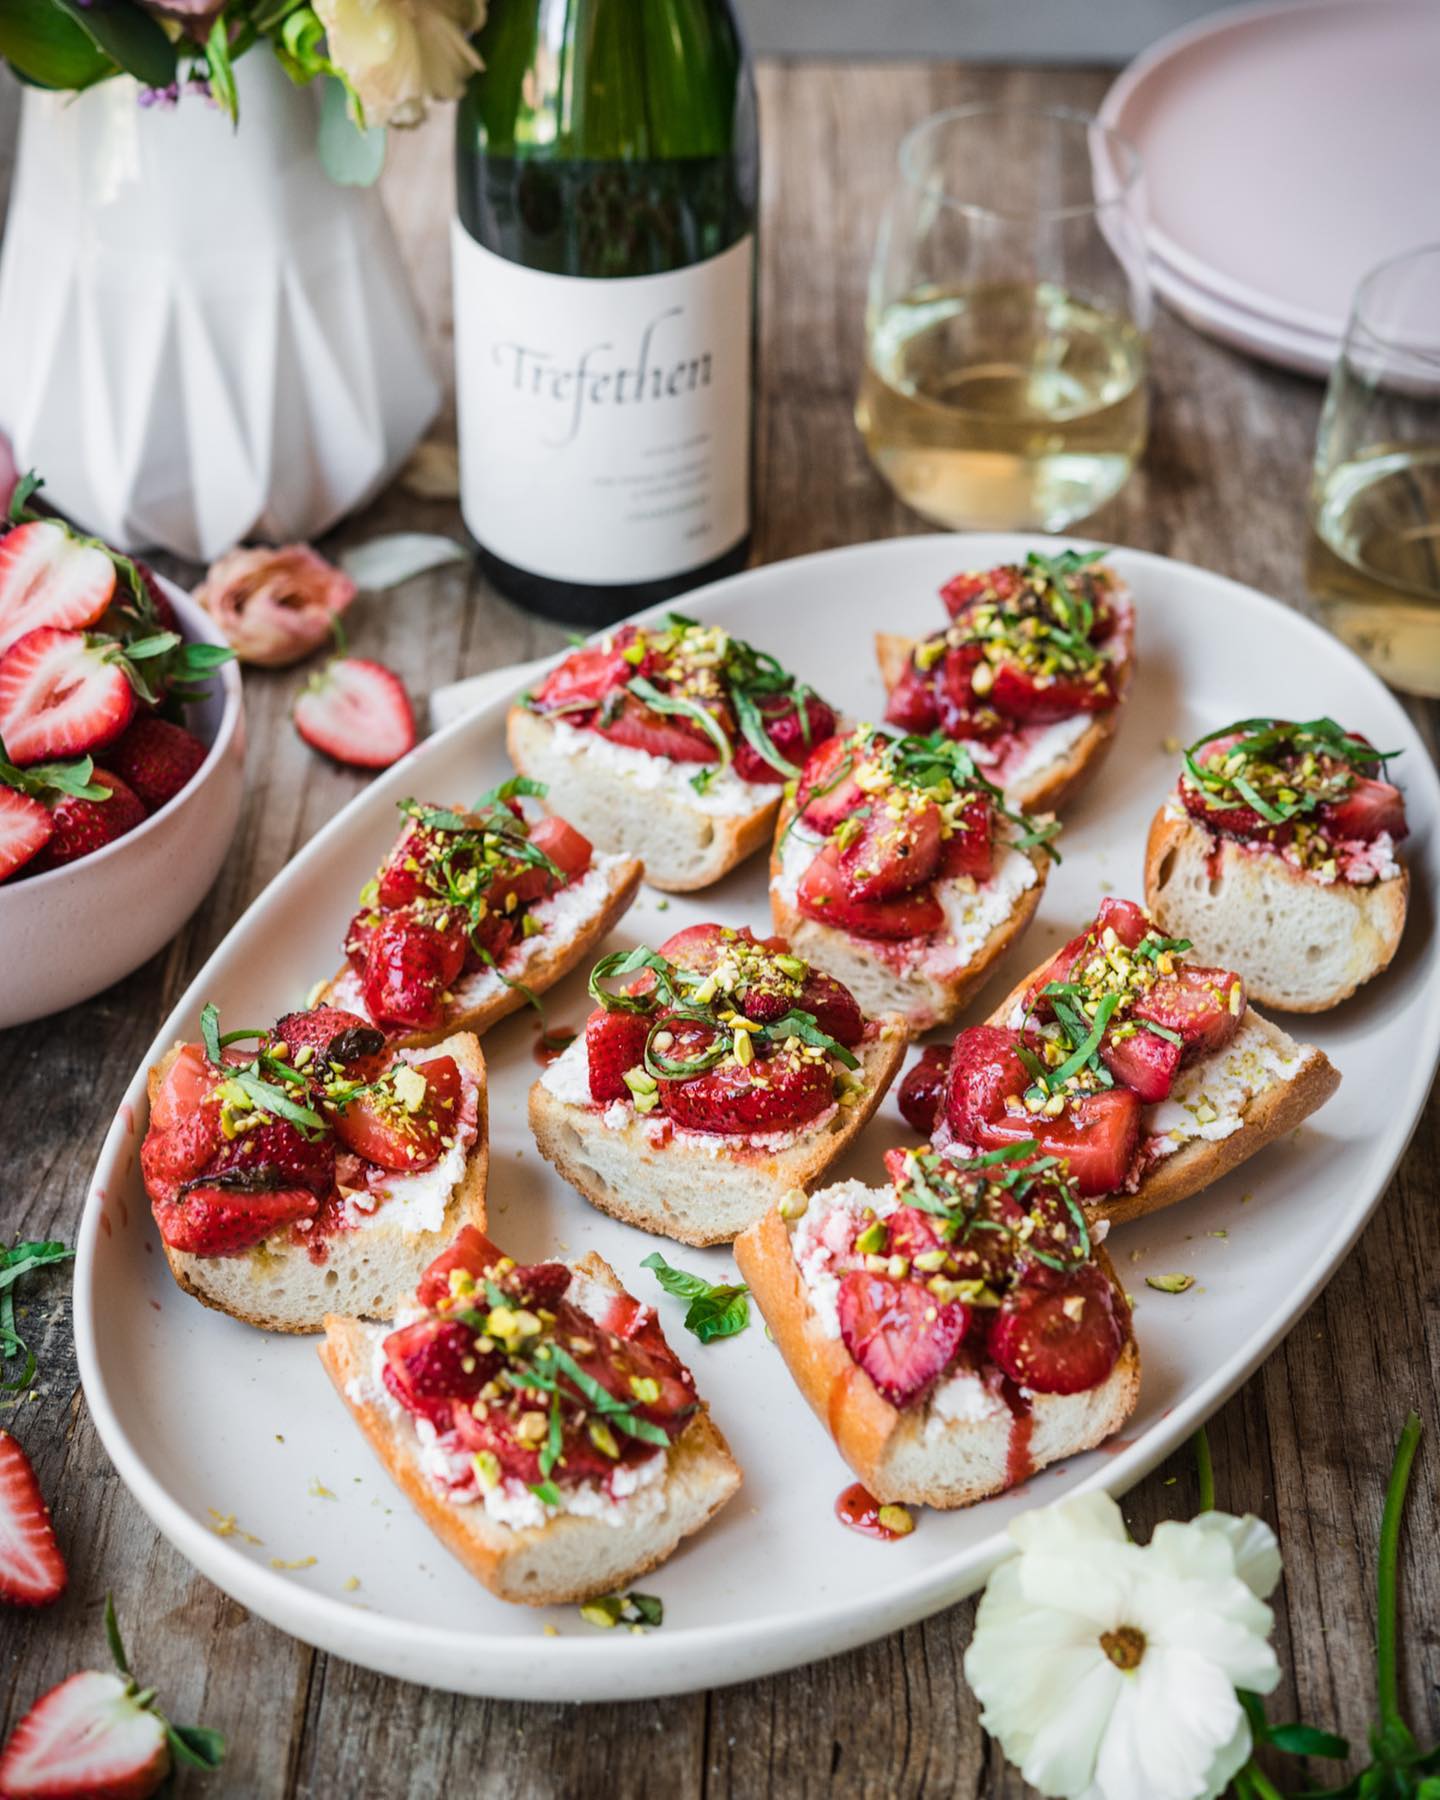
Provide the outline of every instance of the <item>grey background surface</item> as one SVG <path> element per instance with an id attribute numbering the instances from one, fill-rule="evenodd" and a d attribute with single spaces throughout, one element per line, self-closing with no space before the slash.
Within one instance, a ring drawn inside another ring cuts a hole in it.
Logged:
<path id="1" fill-rule="evenodd" d="M 737 0 L 757 54 L 818 56 L 943 56 L 956 59 L 1094 63 L 1123 62 L 1176 26 L 1222 9 L 1212 0 Z"/>

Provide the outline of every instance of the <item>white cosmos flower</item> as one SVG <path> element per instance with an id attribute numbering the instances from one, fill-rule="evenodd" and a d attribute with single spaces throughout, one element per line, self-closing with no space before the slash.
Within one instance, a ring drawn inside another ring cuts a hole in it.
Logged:
<path id="1" fill-rule="evenodd" d="M 1026 1514 L 1009 1527 L 1020 1551 L 998 1567 L 982 1600 L 963 1668 L 983 1708 L 981 1722 L 1039 1792 L 1069 1800 L 1215 1800 L 1251 1753 L 1251 1731 L 1235 1690 L 1273 1691 L 1281 1672 L 1269 1640 L 1274 1615 L 1265 1602 L 1280 1577 L 1275 1535 L 1260 1520 L 1210 1512 L 1189 1523 L 1163 1522 L 1146 1548 L 1129 1541 L 1117 1504 L 1096 1492 Z"/>

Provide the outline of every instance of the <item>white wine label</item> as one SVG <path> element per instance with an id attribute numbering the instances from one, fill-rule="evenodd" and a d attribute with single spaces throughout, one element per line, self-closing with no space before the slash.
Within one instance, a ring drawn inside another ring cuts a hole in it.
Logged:
<path id="1" fill-rule="evenodd" d="M 531 270 L 484 249 L 456 219 L 453 226 L 454 306 L 462 512 L 470 531 L 489 551 L 525 571 L 556 579 L 608 586 L 666 578 L 711 561 L 734 547 L 749 529 L 749 481 L 753 238 L 748 236 L 716 257 L 673 273 L 629 278 L 583 279 Z"/>

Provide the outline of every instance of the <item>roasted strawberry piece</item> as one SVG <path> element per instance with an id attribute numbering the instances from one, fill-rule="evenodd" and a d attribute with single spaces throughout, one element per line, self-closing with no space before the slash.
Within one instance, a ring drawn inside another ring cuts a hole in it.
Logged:
<path id="1" fill-rule="evenodd" d="M 116 645 L 77 632 L 42 626 L 15 640 L 0 658 L 0 736 L 9 760 L 20 767 L 99 752 L 119 738 L 135 714 L 136 698 Z"/>
<path id="2" fill-rule="evenodd" d="M 601 1103 L 633 1098 L 623 1078 L 625 1073 L 641 1064 L 647 1038 L 653 1022 L 650 1016 L 597 1007 L 587 1019 L 585 1030 L 589 1086 L 592 1099 Z"/>
<path id="3" fill-rule="evenodd" d="M 383 1049 L 383 1035 L 359 1015 L 337 1007 L 319 1006 L 308 1010 L 288 1013 L 280 1018 L 268 1036 L 268 1046 L 273 1050 L 284 1044 L 292 1063 L 305 1063 L 309 1060 L 296 1054 L 308 1048 L 315 1060 L 322 1064 L 337 1061 L 348 1068 L 358 1061 L 371 1059 Z"/>
<path id="4" fill-rule="evenodd" d="M 538 821 L 529 834 L 530 843 L 558 867 L 567 882 L 580 879 L 590 867 L 593 851 L 590 841 L 561 817 L 549 816 Z M 547 887 L 553 891 L 554 877 L 547 877 Z"/>
<path id="5" fill-rule="evenodd" d="M 637 674 L 645 672 L 645 660 L 632 661 L 624 654 L 636 637 L 635 627 L 625 627 L 599 646 L 582 647 L 574 651 L 549 673 L 533 696 L 534 705 L 540 712 L 557 712 L 582 715 L 590 708 L 598 708 L 609 694 L 624 687 L 627 681 Z"/>
<path id="6" fill-rule="evenodd" d="M 1130 901 L 1108 896 L 1102 900 L 1094 922 L 1065 945 L 1026 993 L 1026 1007 L 1035 1018 L 1043 1020 L 1053 1016 L 1053 1008 L 1042 992 L 1048 984 L 1069 982 L 1078 965 L 1086 963 L 1100 951 L 1105 930 L 1113 930 L 1120 945 L 1131 950 L 1137 947 L 1152 928 L 1150 920 L 1141 907 Z"/>
<path id="7" fill-rule="evenodd" d="M 708 922 L 685 927 L 673 934 L 660 945 L 658 954 L 677 966 L 706 973 L 714 968 L 728 940 L 724 927 Z M 645 970 L 643 987 L 638 981 L 631 991 L 644 991 L 653 984 L 653 977 Z"/>
<path id="8" fill-rule="evenodd" d="M 1183 1060 L 1188 1061 L 1224 1047 L 1234 1035 L 1245 1010 L 1245 991 L 1242 979 L 1231 971 L 1185 964 L 1161 979 L 1135 1003 L 1131 1016 L 1136 1020 L 1148 1020 L 1181 1036 Z"/>
<path id="9" fill-rule="evenodd" d="M 471 1325 L 429 1316 L 388 1334 L 384 1342 L 385 1362 L 394 1379 L 390 1387 L 408 1404 L 475 1397 L 498 1368 L 502 1358 L 476 1351 L 477 1333 Z"/>
<path id="10" fill-rule="evenodd" d="M 884 1398 L 897 1407 L 909 1404 L 950 1364 L 969 1324 L 969 1309 L 959 1302 L 939 1304 L 921 1283 L 853 1270 L 841 1278 L 837 1300 L 841 1338 L 853 1360 L 863 1368 Z"/>
<path id="11" fill-rule="evenodd" d="M 743 1067 L 731 1061 L 686 1079 L 663 1079 L 659 1084 L 660 1104 L 675 1124 L 685 1129 L 726 1133 L 783 1131 L 793 1129 L 819 1116 L 834 1104 L 833 1081 L 828 1059 L 782 1049 L 769 1058 Z M 678 1042 L 674 1054 L 684 1054 Z"/>
<path id="12" fill-rule="evenodd" d="M 897 1207 L 885 1221 L 887 1255 L 903 1257 L 913 1263 L 915 1257 L 946 1249 L 946 1240 L 941 1231 L 941 1219 L 909 1204 Z"/>
<path id="13" fill-rule="evenodd" d="M 961 809 L 954 823 L 951 835 L 942 841 L 938 872 L 942 878 L 951 879 L 967 876 L 979 883 L 987 882 L 993 871 L 993 811 L 986 798 L 978 797 Z"/>
<path id="14" fill-rule="evenodd" d="M 1094 681 L 1064 674 L 1037 676 L 1007 656 L 995 665 L 990 702 L 999 713 L 1026 724 L 1050 723 L 1081 713 L 1095 713 L 1106 710 L 1114 704 L 1115 695 L 1107 679 Z"/>
<path id="15" fill-rule="evenodd" d="M 905 805 L 905 795 L 898 790 L 899 804 L 893 808 L 878 799 L 856 835 L 839 852 L 839 869 L 851 897 L 862 902 L 892 900 L 930 881 L 938 870 L 941 857 L 941 819 L 938 807 L 928 803 Z"/>
<path id="16" fill-rule="evenodd" d="M 380 1167 L 402 1173 L 426 1168 L 438 1161 L 448 1142 L 454 1142 L 461 1118 L 463 1089 L 459 1067 L 451 1056 L 439 1056 L 418 1063 L 397 1063 L 378 1084 L 339 1104 L 333 1118 L 335 1135 L 357 1154 Z"/>
<path id="17" fill-rule="evenodd" d="M 197 1179 L 203 1184 L 247 1195 L 270 1189 L 304 1188 L 323 1198 L 334 1186 L 334 1143 L 328 1134 L 309 1136 L 285 1119 L 272 1119 L 223 1139 L 213 1159 Z"/>
<path id="18" fill-rule="evenodd" d="M 1278 825 L 1268 824 L 1256 810 L 1247 804 L 1224 806 L 1210 804 L 1203 792 L 1186 781 L 1180 785 L 1180 798 L 1187 812 L 1210 830 L 1242 838 L 1258 838 L 1277 843 L 1288 843 L 1293 836 L 1293 826 L 1287 823 Z"/>
<path id="19" fill-rule="evenodd" d="M 462 1271 L 473 1282 L 479 1281 L 501 1259 L 502 1253 L 475 1225 L 465 1225 L 452 1244 L 427 1267 L 417 1287 L 417 1302 L 422 1307 L 433 1310 L 442 1299 L 448 1299 L 452 1292 L 451 1273 L 456 1270 Z"/>
<path id="20" fill-rule="evenodd" d="M 967 572 L 956 575 L 940 588 L 940 597 L 952 619 L 960 618 L 972 604 L 984 597 L 1007 598 L 998 586 L 992 588 L 985 572 Z M 1010 570 L 998 569 L 992 572 L 997 582 L 1004 580 L 1008 591 L 1011 586 Z"/>
<path id="21" fill-rule="evenodd" d="M 565 1294 L 571 1282 L 571 1271 L 566 1264 L 551 1261 L 518 1266 L 504 1276 L 505 1291 L 513 1294 L 527 1306 L 553 1308 Z"/>
<path id="22" fill-rule="evenodd" d="M 144 823 L 147 814 L 140 800 L 120 777 L 98 768 L 92 771 L 89 784 L 105 790 L 105 798 L 90 798 L 63 792 L 57 795 L 51 809 L 54 831 L 33 862 L 35 873 L 70 864 L 103 848 Z"/>
<path id="23" fill-rule="evenodd" d="M 767 737 L 777 756 L 793 768 L 804 764 L 812 749 L 831 738 L 836 726 L 835 714 L 828 704 L 812 693 L 806 693 L 801 707 L 794 694 L 762 695 L 756 703 Z M 734 747 L 734 771 L 743 779 L 760 783 L 779 783 L 787 778 L 785 769 L 777 766 L 762 755 L 742 736 Z"/>
<path id="24" fill-rule="evenodd" d="M 933 731 L 940 722 L 933 681 L 928 673 L 920 670 L 912 660 L 889 695 L 885 712 L 885 720 L 907 732 L 921 734 Z"/>
<path id="25" fill-rule="evenodd" d="M 932 1136 L 942 1115 L 952 1048 L 950 1044 L 927 1045 L 900 1083 L 897 1097 L 900 1112 L 906 1121 L 927 1140 Z"/>
<path id="26" fill-rule="evenodd" d="M 427 873 L 433 841 L 416 819 L 409 819 L 399 840 L 389 853 L 378 874 L 376 888 L 376 903 L 386 911 L 399 910 L 431 894 Z"/>
<path id="27" fill-rule="evenodd" d="M 680 716 L 658 713 L 632 694 L 627 694 L 611 719 L 601 718 L 593 725 L 598 734 L 617 744 L 683 763 L 710 763 L 718 760 L 720 753 L 715 741 L 699 726 Z"/>
<path id="28" fill-rule="evenodd" d="M 1010 1099 L 1023 1095 L 1032 1078 L 1018 1052 L 1016 1033 L 989 1025 L 973 1027 L 961 1032 L 952 1047 L 944 1092 L 945 1118 L 957 1142 L 971 1146 L 980 1145 L 983 1128 L 1003 1113 Z"/>
<path id="29" fill-rule="evenodd" d="M 1399 789 L 1387 782 L 1357 776 L 1343 798 L 1324 804 L 1320 809 L 1320 816 L 1327 834 L 1338 840 L 1354 839 L 1369 841 L 1386 832 L 1398 843 L 1408 832 L 1403 797 Z"/>
<path id="30" fill-rule="evenodd" d="M 1109 1376 L 1124 1347 L 1126 1331 L 1112 1286 L 1101 1270 L 1092 1266 L 1077 1271 L 1063 1286 L 1041 1288 L 1022 1285 L 1004 1298 L 991 1327 L 987 1348 L 990 1359 L 1022 1387 L 1036 1393 L 1073 1394 L 1098 1386 Z"/>
<path id="31" fill-rule="evenodd" d="M 200 1185 L 189 1190 L 181 1201 L 154 1201 L 153 1212 L 163 1240 L 172 1249 L 202 1256 L 235 1255 L 249 1250 L 277 1231 L 317 1217 L 321 1203 L 313 1191 L 302 1187 L 247 1192 L 238 1188 Z"/>
<path id="32" fill-rule="evenodd" d="M 148 814 L 166 804 L 187 786 L 207 758 L 207 747 L 193 733 L 148 712 L 137 717 L 118 740 L 105 752 L 106 766 L 136 794 Z"/>
<path id="33" fill-rule="evenodd" d="M 1003 1148 L 1033 1139 L 1041 1152 L 1063 1159 L 1081 1197 L 1091 1198 L 1117 1191 L 1127 1179 L 1139 1141 L 1142 1105 L 1139 1095 L 1124 1087 L 1114 1087 L 1071 1100 L 1058 1118 L 1005 1111 L 980 1126 L 973 1142 L 981 1149 Z"/>
<path id="34" fill-rule="evenodd" d="M 840 853 L 832 842 L 817 854 L 797 887 L 797 907 L 803 915 L 857 935 L 893 941 L 930 935 L 944 926 L 944 909 L 929 890 L 886 900 L 861 900 L 854 897 L 840 864 Z"/>
<path id="35" fill-rule="evenodd" d="M 852 1048 L 860 1042 L 865 1030 L 865 1021 L 861 1008 L 849 989 L 829 975 L 810 967 L 804 977 L 800 995 L 793 1003 L 795 1009 L 811 1013 L 820 1029 L 845 1047 Z"/>
<path id="36" fill-rule="evenodd" d="M 1145 1104 L 1158 1102 L 1168 1097 L 1181 1062 L 1182 1045 L 1140 1028 L 1128 1026 L 1107 1034 L 1100 1046 L 1101 1059 L 1117 1081 L 1134 1091 Z"/>
<path id="37" fill-rule="evenodd" d="M 828 835 L 846 816 L 862 803 L 864 797 L 851 772 L 859 758 L 850 738 L 833 737 L 815 751 L 805 763 L 797 789 L 796 804 L 807 825 L 817 832 Z"/>
<path id="38" fill-rule="evenodd" d="M 219 1101 L 213 1097 L 219 1078 L 197 1044 L 182 1047 L 162 1081 L 151 1108 L 150 1123 L 140 1151 L 142 1176 L 147 1190 L 156 1201 L 175 1201 L 182 1185 L 194 1179 L 213 1160 L 222 1142 Z"/>
<path id="39" fill-rule="evenodd" d="M 379 1025 L 432 1030 L 443 1020 L 446 994 L 465 966 L 466 934 L 457 923 L 441 929 L 414 911 L 385 914 L 366 941 L 362 993 L 369 1016 Z"/>

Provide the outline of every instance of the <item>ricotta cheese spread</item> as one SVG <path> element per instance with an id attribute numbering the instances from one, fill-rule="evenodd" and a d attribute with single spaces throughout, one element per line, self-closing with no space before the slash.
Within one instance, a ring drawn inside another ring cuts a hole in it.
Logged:
<path id="1" fill-rule="evenodd" d="M 1169 1097 L 1145 1108 L 1141 1117 L 1146 1153 L 1151 1161 L 1162 1159 L 1195 1140 L 1219 1141 L 1239 1130 L 1251 1100 L 1268 1089 L 1293 1078 L 1302 1061 L 1302 1048 L 1274 1027 L 1247 1011 L 1234 1038 L 1225 1048 L 1180 1070 Z"/>
<path id="2" fill-rule="evenodd" d="M 382 1221 L 411 1234 L 441 1231 L 455 1184 L 462 1178 L 476 1135 L 475 1122 L 478 1116 L 478 1086 L 468 1070 L 462 1069 L 461 1128 L 454 1133 L 454 1140 L 432 1166 L 407 1174 L 385 1172 L 373 1187 L 348 1191 L 345 1197 L 344 1223 L 349 1228 L 368 1229 Z M 432 1049 L 400 1053 L 404 1061 L 421 1061 L 435 1053 Z"/>
<path id="3" fill-rule="evenodd" d="M 591 730 L 573 727 L 565 719 L 549 716 L 555 752 L 568 757 L 585 758 L 592 767 L 603 769 L 635 789 L 667 792 L 700 812 L 720 816 L 744 816 L 781 800 L 781 784 L 749 782 L 735 773 L 733 766 L 697 763 L 683 763 L 630 746 L 617 744 Z M 701 770 L 714 768 L 715 773 L 697 790 L 691 779 Z"/>

